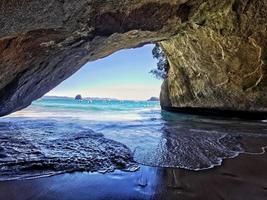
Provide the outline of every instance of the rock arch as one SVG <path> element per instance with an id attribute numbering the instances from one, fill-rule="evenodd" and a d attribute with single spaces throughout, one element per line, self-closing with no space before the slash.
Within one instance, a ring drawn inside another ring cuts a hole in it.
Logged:
<path id="1" fill-rule="evenodd" d="M 266 111 L 267 98 L 266 93 L 266 55 L 267 37 L 266 33 L 267 21 L 266 16 L 267 0 L 258 1 L 234 0 L 119 0 L 106 1 L 86 0 L 29 0 L 19 1 L 1 0 L 0 8 L 0 117 L 26 107 L 34 100 L 40 97 L 74 73 L 87 62 L 107 56 L 120 49 L 137 47 L 147 43 L 160 42 L 168 57 L 171 67 L 169 74 L 162 87 L 161 104 L 165 107 L 192 107 L 215 108 L 235 110 Z"/>

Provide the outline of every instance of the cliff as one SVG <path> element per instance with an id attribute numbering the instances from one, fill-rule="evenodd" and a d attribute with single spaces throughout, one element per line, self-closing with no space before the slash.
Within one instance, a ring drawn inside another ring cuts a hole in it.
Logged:
<path id="1" fill-rule="evenodd" d="M 0 117 L 26 107 L 34 100 L 40 97 L 70 76 L 87 62 L 107 56 L 120 49 L 136 47 L 153 42 L 159 42 L 165 51 L 170 64 L 170 69 L 167 78 L 162 86 L 161 103 L 163 107 L 192 107 L 215 108 L 235 110 L 267 111 L 266 84 L 267 11 L 267 0 L 227 0 L 223 1 L 215 0 L 116 0 L 109 1 L 77 0 L 31 0 L 19 1 L 1 0 L 0 6 Z"/>
<path id="2" fill-rule="evenodd" d="M 259 1 L 255 0 L 249 1 L 216 1 L 190 1 L 188 4 L 192 9 L 188 20 L 196 22 L 187 26 L 177 35 L 161 43 L 167 54 L 170 65 L 168 76 L 162 87 L 161 100 L 161 104 L 166 107 L 211 108 L 226 110 L 251 111 L 267 111 L 267 72 L 266 60 L 267 40 L 267 0 Z"/>

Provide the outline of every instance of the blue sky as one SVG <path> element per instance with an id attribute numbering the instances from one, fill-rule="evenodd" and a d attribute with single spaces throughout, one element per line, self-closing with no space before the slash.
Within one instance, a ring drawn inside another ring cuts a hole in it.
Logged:
<path id="1" fill-rule="evenodd" d="M 47 94 L 53 96 L 68 96 L 72 97 L 78 94 L 88 97 L 105 97 L 122 99 L 141 100 L 147 99 L 153 96 L 159 96 L 160 88 L 162 81 L 155 78 L 148 72 L 152 69 L 156 67 L 157 60 L 153 59 L 152 54 L 153 45 L 147 45 L 141 48 L 121 50 L 105 58 L 92 62 L 88 63 L 72 76 L 63 82 Z"/>

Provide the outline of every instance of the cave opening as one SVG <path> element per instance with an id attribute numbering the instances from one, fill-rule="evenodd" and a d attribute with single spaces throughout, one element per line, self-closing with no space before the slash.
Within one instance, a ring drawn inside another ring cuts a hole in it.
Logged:
<path id="1" fill-rule="evenodd" d="M 159 99 L 160 89 L 163 79 L 167 76 L 164 68 L 163 70 L 164 61 L 159 58 L 161 52 L 157 49 L 158 45 L 149 44 L 141 47 L 130 49 L 124 49 L 116 52 L 109 56 L 86 64 L 78 71 L 55 88 L 47 93 L 45 96 L 64 97 L 70 97 L 75 98 L 78 94 L 79 98 L 83 98 L 85 99 L 100 98 L 123 100 L 148 100 L 152 97 L 155 99 Z"/>
<path id="2" fill-rule="evenodd" d="M 151 43 L 139 47 L 120 50 L 104 58 L 86 63 L 83 67 L 56 87 L 37 100 L 33 101 L 31 105 L 26 108 L 9 115 L 19 117 L 43 118 L 50 116 L 55 119 L 65 117 L 80 119 L 80 118 L 94 120 L 123 120 L 127 119 L 136 120 L 142 118 L 138 112 L 144 109 L 156 110 L 157 112 L 161 111 L 160 102 L 160 98 L 161 86 L 163 82 L 167 77 L 169 65 L 165 53 L 158 43 Z M 111 109 L 115 112 L 110 113 Z"/>
<path id="3" fill-rule="evenodd" d="M 25 161 L 17 166 L 17 173 L 12 175 L 13 167 L 8 165 L 5 172 L 9 178 L 33 177 L 57 173 L 61 171 L 112 171 L 116 169 L 124 169 L 134 171 L 138 168 L 137 162 L 149 164 L 146 160 L 147 156 L 151 158 L 149 162 L 156 162 L 158 156 L 154 153 L 161 141 L 163 122 L 163 117 L 159 100 L 161 85 L 166 75 L 163 67 L 165 63 L 161 54 L 163 53 L 159 46 L 154 44 L 149 44 L 142 47 L 131 49 L 122 50 L 102 59 L 88 63 L 77 72 L 41 98 L 35 101 L 28 107 L 4 117 L 2 126 L 7 128 L 6 134 L 15 133 L 8 135 L 10 142 L 4 148 L 10 149 L 17 148 L 16 152 L 6 152 L 11 155 Z M 23 138 L 23 143 L 17 143 L 16 137 Z M 12 162 L 8 157 L 7 161 Z"/>

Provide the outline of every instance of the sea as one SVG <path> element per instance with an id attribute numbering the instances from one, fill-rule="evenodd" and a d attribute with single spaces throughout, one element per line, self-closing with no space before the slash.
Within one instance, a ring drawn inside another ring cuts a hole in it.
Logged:
<path id="1" fill-rule="evenodd" d="M 56 175 L 60 173 L 83 172 L 91 172 L 108 173 L 117 169 L 130 172 L 139 170 L 141 165 L 163 168 L 180 168 L 193 171 L 206 170 L 222 165 L 224 159 L 232 159 L 241 154 L 263 154 L 267 145 L 267 124 L 265 120 L 246 121 L 238 119 L 207 117 L 167 112 L 161 109 L 159 101 L 138 101 L 103 99 L 76 100 L 68 97 L 44 97 L 35 101 L 27 108 L 7 116 L 0 118 L 0 181 L 8 180 L 27 179 Z"/>

